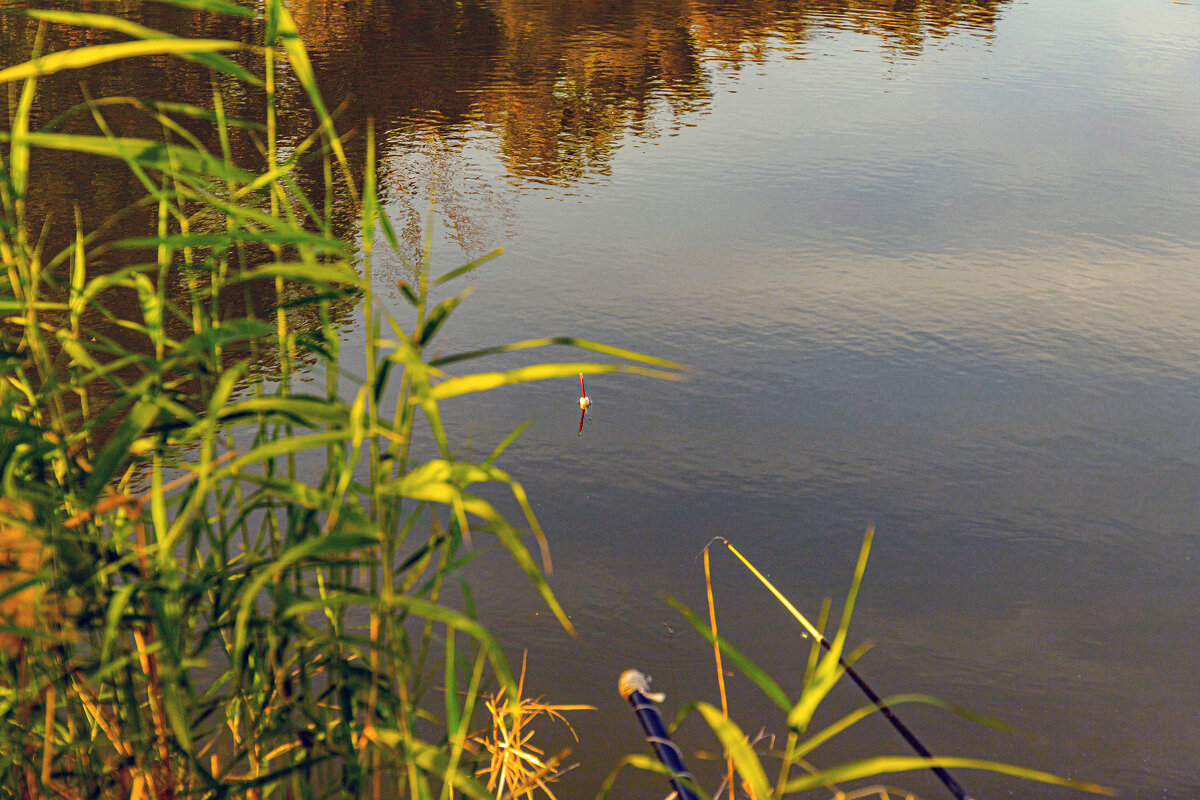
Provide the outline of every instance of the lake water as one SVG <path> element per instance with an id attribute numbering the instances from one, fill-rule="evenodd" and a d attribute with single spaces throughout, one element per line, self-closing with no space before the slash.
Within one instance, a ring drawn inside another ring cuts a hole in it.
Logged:
<path id="1" fill-rule="evenodd" d="M 1003 719 L 1035 737 L 998 733 L 916 706 L 902 714 L 934 753 L 1001 759 L 1108 784 L 1130 799 L 1200 797 L 1200 279 L 1200 13 L 1194 1 L 1116 0 L 774 2 L 770 0 L 579 2 L 488 0 L 460 3 L 295 2 L 295 11 L 331 105 L 352 95 L 341 126 L 361 129 L 370 115 L 380 132 L 389 212 L 400 226 L 419 221 L 428 194 L 437 201 L 439 269 L 503 245 L 507 253 L 478 272 L 478 290 L 447 328 L 445 349 L 572 334 L 686 363 L 686 382 L 609 375 L 589 381 L 593 416 L 580 437 L 573 381 L 507 389 L 451 406 L 454 432 L 474 454 L 485 453 L 523 419 L 532 422 L 501 463 L 528 488 L 556 556 L 552 584 L 581 634 L 564 635 L 504 557 L 479 559 L 472 572 L 481 617 L 519 654 L 530 649 L 529 687 L 552 702 L 596 704 L 598 711 L 574 714 L 579 766 L 554 789 L 561 799 L 590 798 L 620 754 L 645 750 L 633 716 L 615 693 L 618 673 L 631 666 L 652 674 L 671 714 L 685 699 L 717 700 L 710 649 L 660 598 L 668 592 L 703 610 L 702 548 L 725 536 L 808 615 L 846 590 L 864 529 L 877 531 L 851 639 L 875 643 L 858 667 L 881 694 L 919 690 Z M 714 586 L 722 631 L 796 696 L 809 643 L 773 599 L 722 548 L 713 548 Z M 781 732 L 784 721 L 744 680 L 731 681 L 732 713 L 747 731 Z M 1052 798 L 1082 795 L 979 773 L 956 773 L 974 797 Z M 884 723 L 873 721 L 815 761 L 907 750 Z M 400 314 L 400 264 L 383 264 L 380 294 Z M 889 779 L 928 798 L 949 796 L 929 775 Z M 663 797 L 658 780 L 619 782 L 617 796 Z M 848 685 L 831 697 L 824 721 L 863 703 Z M 692 722 L 680 734 L 689 747 L 716 747 Z M 547 727 L 551 750 L 569 736 Z"/>
<path id="2" fill-rule="evenodd" d="M 515 646 L 530 648 L 535 687 L 556 702 L 594 702 L 601 711 L 573 716 L 582 742 L 560 796 L 588 798 L 617 754 L 637 749 L 637 729 L 612 688 L 622 668 L 640 667 L 677 703 L 717 695 L 708 649 L 659 598 L 666 591 L 704 608 L 700 551 L 714 536 L 726 536 L 807 613 L 845 590 L 864 528 L 878 527 L 854 634 L 876 644 L 860 668 L 881 692 L 923 691 L 1001 718 L 1038 738 L 998 734 L 922 708 L 904 714 L 934 752 L 993 757 L 1104 782 L 1130 798 L 1191 798 L 1200 794 L 1200 665 L 1195 634 L 1200 617 L 1200 225 L 1200 16 L 1194 3 L 1048 1 L 998 4 L 738 3 L 611 6 L 497 3 L 493 51 L 385 55 L 367 80 L 403 86 L 407 69 L 472 72 L 448 108 L 398 113 L 389 159 L 397 185 L 393 214 L 429 175 L 462 212 L 468 256 L 502 241 L 507 254 L 480 273 L 480 290 L 449 335 L 460 344 L 569 333 L 666 356 L 692 367 L 684 384 L 615 376 L 592 380 L 593 418 L 579 438 L 573 384 L 512 389 L 463 407 L 461 432 L 482 452 L 525 417 L 533 421 L 505 463 L 526 482 L 555 546 L 554 585 L 582 633 L 576 642 L 557 631 L 518 578 L 490 575 L 478 585 L 483 616 Z M 795 693 L 806 649 L 798 628 L 733 559 L 717 549 L 714 564 L 719 620 L 731 638 Z M 958 776 L 977 797 L 1065 797 L 1064 791 L 969 772 Z M 780 731 L 781 719 L 745 685 L 733 682 L 735 715 L 748 730 Z M 825 756 L 904 751 L 903 743 L 881 723 Z M 899 776 L 890 781 L 930 797 L 947 796 L 929 777 Z M 830 702 L 841 711 L 861 703 L 849 687 Z"/>

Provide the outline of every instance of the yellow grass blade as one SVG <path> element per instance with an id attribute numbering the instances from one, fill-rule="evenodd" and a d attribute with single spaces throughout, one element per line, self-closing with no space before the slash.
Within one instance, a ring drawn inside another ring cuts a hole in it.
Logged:
<path id="1" fill-rule="evenodd" d="M 146 40 L 100 45 L 65 50 L 50 54 L 0 71 L 0 83 L 9 82 L 71 69 L 79 69 L 122 59 L 153 55 L 178 55 L 249 49 L 247 45 L 235 41 L 208 39 L 173 39 Z"/>
<path id="2" fill-rule="evenodd" d="M 430 396 L 434 401 L 471 393 L 485 391 L 503 386 L 548 379 L 577 376 L 580 372 L 587 374 L 601 374 L 617 372 L 631 373 L 665 379 L 678 379 L 676 373 L 630 365 L 610 365 L 583 363 L 540 364 L 502 372 L 484 372 L 446 380 L 431 389 Z"/>
<path id="3" fill-rule="evenodd" d="M 822 787 L 834 782 L 844 782 L 883 774 L 922 770 L 934 767 L 970 769 L 980 769 L 1049 784 L 1067 787 L 1102 795 L 1115 796 L 1116 792 L 1111 788 L 1088 782 L 1071 779 L 1038 770 L 1025 768 L 999 762 L 968 758 L 946 757 L 923 758 L 919 757 L 880 756 L 847 763 L 790 781 L 785 786 L 785 793 L 799 792 Z"/>
<path id="4" fill-rule="evenodd" d="M 707 703 L 698 703 L 697 707 L 736 765 L 739 775 L 747 783 L 753 800 L 770 800 L 770 785 L 760 759 L 751 747 L 747 738 L 739 727 L 734 722 L 723 717 L 719 710 Z"/>

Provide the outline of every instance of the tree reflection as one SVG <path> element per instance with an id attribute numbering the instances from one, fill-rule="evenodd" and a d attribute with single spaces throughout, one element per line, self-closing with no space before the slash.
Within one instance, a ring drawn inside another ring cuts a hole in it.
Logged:
<path id="1" fill-rule="evenodd" d="M 813 31 L 852 31 L 878 38 L 887 57 L 918 57 L 929 43 L 962 31 L 990 38 L 1003 0 L 964 2 L 957 0 L 681 0 L 486 0 L 453 4 L 420 0 L 390 3 L 309 0 L 298 4 L 296 19 L 313 51 L 325 90 L 333 97 L 354 96 L 349 116 L 357 121 L 373 115 L 385 131 L 414 124 L 449 141 L 462 139 L 462 127 L 481 127 L 499 134 L 498 152 L 507 170 L 525 180 L 562 186 L 607 175 L 615 152 L 624 137 L 651 137 L 684 124 L 707 107 L 713 94 L 709 62 L 735 69 L 765 60 L 773 51 L 804 58 Z"/>
<path id="2" fill-rule="evenodd" d="M 524 182 L 566 186 L 607 176 L 620 142 L 629 137 L 653 137 L 698 120 L 713 99 L 713 64 L 736 70 L 780 52 L 802 59 L 814 34 L 848 30 L 877 39 L 888 58 L 916 57 L 931 43 L 961 31 L 990 38 L 1004 0 L 622 0 L 460 0 L 295 0 L 292 10 L 312 58 L 322 90 L 332 105 L 347 101 L 338 125 L 343 132 L 363 131 L 371 117 L 381 138 L 383 182 L 410 216 L 424 206 L 413 187 L 423 172 L 446 220 L 469 252 L 492 247 L 479 241 L 487 225 L 468 216 L 491 213 L 508 187 L 483 187 L 491 197 L 467 202 L 461 179 L 454 191 L 444 176 L 459 172 L 449 160 L 477 132 L 487 132 L 507 172 Z M 211 105 L 210 77 L 195 65 L 164 58 L 119 62 L 106 68 L 47 77 L 37 102 L 57 105 L 34 110 L 41 123 L 82 98 L 81 79 L 95 96 L 125 95 Z M 119 166 L 75 162 L 44 171 L 37 202 L 65 220 L 84 187 L 88 201 L 82 209 L 85 226 L 97 224 L 123 205 L 128 194 L 120 190 Z M 106 9 L 175 34 L 261 41 L 260 22 L 124 0 Z M 284 74 L 278 89 L 280 122 L 297 140 L 313 129 L 303 88 Z M 28 56 L 37 26 L 26 18 L 0 14 L 0 61 L 16 64 Z M 224 76 L 218 82 L 230 113 L 252 120 L 261 117 L 261 96 Z M 50 26 L 47 51 L 121 38 L 83 27 Z M 114 124 L 130 135 L 161 136 L 147 115 L 113 108 Z M 252 136 L 241 134 L 231 144 L 240 161 L 262 160 Z M 415 150 L 437 155 L 424 167 L 393 163 Z M 349 137 L 349 156 L 360 166 L 366 153 L 362 137 Z M 352 230 L 357 212 L 345 207 L 336 214 L 344 230 Z"/>
<path id="3" fill-rule="evenodd" d="M 319 0 L 294 0 L 292 10 L 311 55 L 319 85 L 332 106 L 346 100 L 338 121 L 355 174 L 366 164 L 363 131 L 372 118 L 380 139 L 379 182 L 412 260 L 416 259 L 430 201 L 449 239 L 474 257 L 503 242 L 511 188 L 502 176 L 480 174 L 460 152 L 469 144 L 493 148 L 508 175 L 521 184 L 573 185 L 606 177 L 623 139 L 654 136 L 697 121 L 713 99 L 713 64 L 736 70 L 780 53 L 803 59 L 815 34 L 849 30 L 878 40 L 888 58 L 918 57 L 929 43 L 962 32 L 990 38 L 1004 0 L 621 0 Z M 32 118 L 36 129 L 86 98 L 126 98 L 105 106 L 103 113 L 117 134 L 157 139 L 167 135 L 152 111 L 159 99 L 211 109 L 216 90 L 230 116 L 263 123 L 263 92 L 227 76 L 212 76 L 198 65 L 167 57 L 124 60 L 99 68 L 42 77 Z M 124 212 L 144 191 L 122 163 L 100 158 L 34 151 L 29 217 L 48 221 L 41 234 L 47 254 L 71 245 L 77 206 L 84 230 L 96 230 L 123 213 L 109 240 L 153 232 L 154 209 Z M 176 35 L 262 42 L 261 22 L 130 0 L 95 7 Z M 299 83 L 285 73 L 279 76 L 277 107 L 284 141 L 298 142 L 315 128 L 307 98 Z M 0 63 L 15 64 L 29 58 L 39 25 L 20 14 L 0 14 Z M 227 144 L 232 161 L 255 173 L 267 169 L 261 137 L 250 127 L 233 129 Z M 54 51 L 125 38 L 82 26 L 50 25 L 43 50 Z M 333 234 L 351 241 L 360 215 L 348 196 L 331 197 Z M 319 197 L 324 180 L 320 158 L 298 166 L 296 180 L 303 190 Z M 103 271 L 124 266 L 144 254 L 98 248 L 89 269 Z M 181 117 L 177 120 L 215 154 L 225 147 L 209 122 Z M 85 109 L 52 124 L 61 132 L 99 133 L 89 113 Z M 232 299 L 230 313 L 266 314 L 279 298 L 256 292 L 241 307 Z M 246 68 L 261 73 L 262 62 L 244 53 Z M 15 107 L 17 86 L 7 85 L 9 116 Z"/>
<path id="4" fill-rule="evenodd" d="M 475 257 L 491 251 L 508 238 L 508 228 L 513 212 L 512 199 L 507 186 L 466 168 L 467 162 L 458 150 L 460 143 L 441 136 L 437 130 L 407 131 L 383 164 L 379 184 L 389 197 L 388 212 L 410 265 L 421 260 L 426 226 L 431 225 L 430 210 L 434 210 L 442 239 L 456 246 L 469 257 Z"/>

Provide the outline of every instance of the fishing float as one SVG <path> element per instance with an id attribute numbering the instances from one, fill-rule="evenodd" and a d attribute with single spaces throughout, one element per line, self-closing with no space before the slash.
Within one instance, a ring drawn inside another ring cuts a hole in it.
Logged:
<path id="1" fill-rule="evenodd" d="M 585 417 L 592 403 L 592 401 L 586 392 L 584 375 L 581 371 L 579 375 L 581 394 L 579 401 L 579 405 L 581 412 L 578 435 L 581 435 Z"/>

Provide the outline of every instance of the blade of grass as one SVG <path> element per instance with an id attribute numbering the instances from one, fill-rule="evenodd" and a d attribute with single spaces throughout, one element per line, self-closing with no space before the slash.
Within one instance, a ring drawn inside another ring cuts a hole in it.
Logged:
<path id="1" fill-rule="evenodd" d="M 499 346 L 484 348 L 462 353 L 430 359 L 429 364 L 435 368 L 459 361 L 533 348 L 555 345 L 566 346 L 632 361 L 650 364 L 668 369 L 682 369 L 681 365 L 671 361 L 634 352 L 575 337 L 551 337 L 545 338 L 524 340 Z"/>
<path id="2" fill-rule="evenodd" d="M 85 68 L 124 59 L 155 55 L 182 55 L 217 52 L 224 50 L 246 50 L 251 48 L 239 42 L 229 40 L 187 39 L 174 38 L 165 40 L 147 40 L 97 45 L 55 52 L 0 71 L 0 83 L 53 74 L 61 71 Z"/>
<path id="3" fill-rule="evenodd" d="M 432 387 L 428 397 L 434 400 L 442 400 L 466 394 L 486 391 L 504 386 L 534 381 L 568 377 L 574 378 L 581 372 L 585 374 L 629 373 L 669 380 L 680 378 L 677 373 L 625 364 L 615 365 L 578 363 L 541 364 L 500 372 L 487 372 L 447 379 Z"/>
<path id="4" fill-rule="evenodd" d="M 28 9 L 23 12 L 31 18 L 59 24 L 83 27 L 93 30 L 106 30 L 145 40 L 182 40 L 171 34 L 144 26 L 126 19 L 102 14 L 39 9 Z M 263 82 L 258 78 L 235 62 L 216 53 L 186 54 L 178 54 L 186 60 L 194 61 L 218 72 L 230 75 L 252 85 L 262 86 Z"/>
<path id="5" fill-rule="evenodd" d="M 718 641 L 718 632 L 715 613 L 715 602 L 713 593 L 709 552 L 709 548 L 705 547 L 703 553 L 703 559 L 706 593 L 708 605 L 711 635 L 711 639 L 714 650 L 714 660 L 717 676 L 723 718 L 729 720 L 729 708 L 726 692 L 720 645 Z M 731 754 L 727 752 L 727 767 L 728 795 L 731 800 L 736 797 L 736 786 L 734 778 L 734 762 Z"/>
<path id="6" fill-rule="evenodd" d="M 993 761 L 966 758 L 938 757 L 929 758 L 890 756 L 881 756 L 854 761 L 789 781 L 784 788 L 787 793 L 795 793 L 823 787 L 833 783 L 849 781 L 884 774 L 942 768 L 980 769 L 1022 778 L 1028 780 L 1104 795 L 1115 796 L 1116 792 L 1110 788 L 1089 782 L 1066 778 L 1046 772 Z"/>
<path id="7" fill-rule="evenodd" d="M 723 652 L 744 675 L 757 685 L 770 700 L 785 713 L 791 709 L 793 704 L 778 683 L 734 646 L 725 639 L 719 636 L 714 639 L 710 628 L 700 617 L 672 596 L 665 595 L 664 600 L 683 616 L 698 632 L 712 643 L 718 644 Z"/>
<path id="8" fill-rule="evenodd" d="M 503 248 L 497 248 L 489 253 L 440 276 L 432 281 L 434 286 L 440 285 L 470 272 L 485 263 L 494 259 L 503 254 Z"/>
<path id="9" fill-rule="evenodd" d="M 734 763 L 740 776 L 748 785 L 751 798 L 765 800 L 770 797 L 770 785 L 760 759 L 750 746 L 748 739 L 736 724 L 724 716 L 720 710 L 706 703 L 698 703 L 697 708 L 720 741 L 722 746 Z"/>

